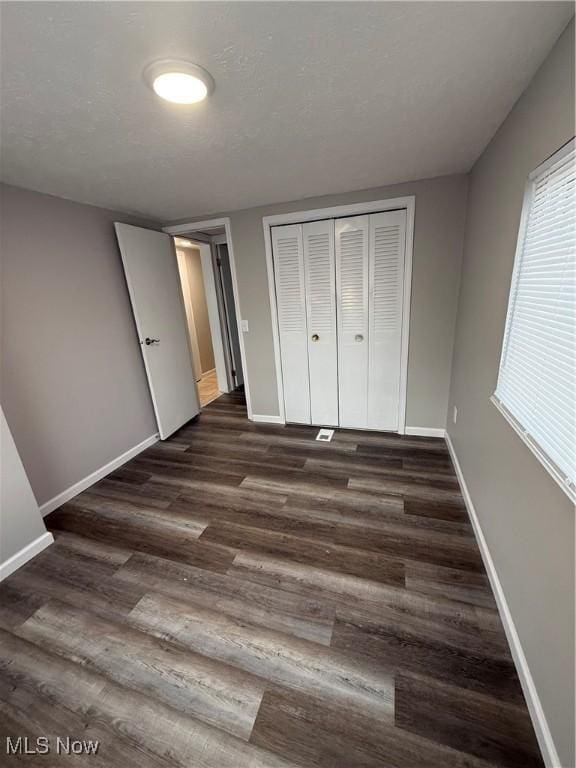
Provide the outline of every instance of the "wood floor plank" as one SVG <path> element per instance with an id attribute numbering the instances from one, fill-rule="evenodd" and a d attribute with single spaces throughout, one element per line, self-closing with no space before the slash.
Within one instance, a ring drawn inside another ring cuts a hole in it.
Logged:
<path id="1" fill-rule="evenodd" d="M 442 684 L 435 680 L 408 675 L 396 675 L 396 724 L 400 727 L 439 743 L 457 748 L 505 768 L 541 768 L 542 761 L 526 707 L 508 704 L 500 699 L 472 692 L 456 686 Z"/>
<path id="2" fill-rule="evenodd" d="M 425 501 L 438 502 L 459 503 L 462 498 L 458 487 L 448 488 L 436 488 L 429 485 L 419 486 L 413 483 L 401 480 L 396 480 L 383 477 L 379 479 L 356 477 L 351 473 L 347 486 L 355 490 L 361 490 L 376 493 L 396 493 L 407 498 Z"/>
<path id="3" fill-rule="evenodd" d="M 16 574 L 12 574 L 12 577 L 0 583 L 0 629 L 9 630 L 20 625 L 45 603 L 45 598 L 34 591 L 30 591 L 27 586 L 20 583 L 15 578 Z"/>
<path id="4" fill-rule="evenodd" d="M 198 468 L 204 468 L 244 476 L 256 467 L 261 467 L 262 458 L 257 456 L 252 459 L 244 453 L 233 451 L 228 452 L 238 455 L 233 457 L 214 452 L 209 453 L 190 451 L 167 452 L 153 447 L 147 453 L 147 459 L 158 458 L 168 463 Z M 276 456 L 267 460 L 265 465 L 267 469 L 289 470 L 294 468 L 299 469 L 304 466 L 305 459 L 289 456 Z"/>
<path id="5" fill-rule="evenodd" d="M 282 533 L 230 523 L 216 523 L 208 525 L 199 540 L 228 547 L 235 551 L 246 550 L 285 558 L 306 564 L 317 564 L 330 570 L 364 577 L 376 581 L 400 585 L 404 585 L 404 567 L 402 561 L 378 553 Z"/>
<path id="6" fill-rule="evenodd" d="M 403 482 L 416 486 L 428 486 L 434 488 L 459 489 L 457 477 L 444 473 L 437 473 L 431 470 L 409 470 L 402 467 L 389 466 L 385 463 L 371 457 L 344 459 L 335 460 L 331 458 L 321 457 L 323 458 L 307 458 L 305 462 L 305 470 L 322 477 L 336 477 L 349 476 L 371 478 L 377 480 L 381 478 Z"/>
<path id="7" fill-rule="evenodd" d="M 196 534 L 204 524 L 194 526 L 178 525 L 164 526 L 160 520 L 147 528 L 125 516 L 118 518 L 113 513 L 102 515 L 100 510 L 84 509 L 84 502 L 77 503 L 65 506 L 50 515 L 49 524 L 53 529 L 59 529 L 91 537 L 104 542 L 130 548 L 134 551 L 139 551 L 188 563 L 219 572 L 224 572 L 232 562 L 233 554 L 229 548 L 223 548 L 205 541 L 201 542 Z M 171 512 L 171 518 L 179 517 Z"/>
<path id="8" fill-rule="evenodd" d="M 53 534 L 55 541 L 55 546 L 50 549 L 50 554 L 54 551 L 75 559 L 81 559 L 83 563 L 88 564 L 94 562 L 98 564 L 106 564 L 118 567 L 127 561 L 132 556 L 132 551 L 127 549 L 75 534 L 65 530 L 55 530 Z"/>
<path id="9" fill-rule="evenodd" d="M 429 499 L 419 499 L 407 494 L 404 498 L 404 508 L 406 513 L 411 515 L 435 519 L 439 519 L 470 524 L 470 520 L 462 498 L 437 500 Z"/>
<path id="10" fill-rule="evenodd" d="M 310 522 L 319 521 L 338 523 L 384 532 L 391 526 L 401 526 L 411 530 L 423 532 L 429 531 L 453 535 L 473 537 L 473 529 L 468 521 L 455 521 L 432 517 L 406 513 L 403 499 L 399 497 L 376 497 L 372 494 L 350 491 L 348 495 L 343 494 L 335 494 L 329 499 L 288 496 L 285 507 L 279 510 L 275 509 L 273 513 L 303 517 Z"/>
<path id="11" fill-rule="evenodd" d="M 201 768 L 300 768 L 293 763 L 184 714 L 160 702 L 123 687 L 83 667 L 51 654 L 24 640 L 4 633 L 0 633 L 0 676 L 8 679 L 14 688 L 25 689 L 48 707 L 57 707 L 65 713 L 79 713 L 86 721 L 85 738 L 95 737 L 101 740 L 100 754 L 107 768 L 117 768 L 124 765 L 133 766 L 130 758 L 134 753 L 138 756 L 140 768 L 154 768 L 158 765 Z"/>
<path id="12" fill-rule="evenodd" d="M 264 689 L 264 684 L 255 678 L 197 653 L 192 653 L 168 646 L 157 639 L 126 625 L 107 621 L 87 612 L 56 601 L 49 601 L 15 631 L 19 636 L 36 643 L 56 654 L 90 667 L 109 680 L 117 681 L 126 687 L 151 696 L 161 702 L 245 740 L 249 738 Z"/>
<path id="13" fill-rule="evenodd" d="M 398 728 L 388 722 L 372 716 L 342 708 L 338 703 L 316 695 L 305 695 L 300 692 L 282 689 L 276 686 L 265 693 L 251 738 L 251 742 L 280 755 L 290 755 L 304 766 L 320 768 L 494 768 L 493 764 Z"/>
<path id="14" fill-rule="evenodd" d="M 239 553 L 228 573 L 256 582 L 288 590 L 320 600 L 322 596 L 333 604 L 337 615 L 340 619 L 350 616 L 371 619 L 377 623 L 384 621 L 402 631 L 409 631 L 431 640 L 463 647 L 469 650 L 496 658 L 509 659 L 509 652 L 497 610 L 488 608 L 482 608 L 448 599 L 440 595 L 430 596 L 411 592 L 403 588 L 336 573 L 275 558 L 258 556 L 248 553 Z"/>
<path id="15" fill-rule="evenodd" d="M 412 591 L 435 596 L 445 597 L 449 599 L 486 607 L 496 609 L 496 604 L 490 588 L 487 576 L 483 573 L 477 573 L 415 561 L 405 562 L 406 588 Z"/>
<path id="16" fill-rule="evenodd" d="M 245 475 L 234 470 L 228 471 L 223 464 L 217 469 L 205 467 L 201 468 L 195 467 L 188 463 L 174 463 L 157 456 L 149 457 L 143 454 L 134 460 L 139 468 L 147 471 L 154 476 L 159 475 L 166 477 L 193 479 L 218 485 L 227 485 L 235 487 L 239 486 Z"/>
<path id="17" fill-rule="evenodd" d="M 407 554 L 414 558 L 416 552 L 422 553 L 423 560 L 457 565 L 460 559 L 477 562 L 477 550 L 470 525 L 406 514 L 381 507 L 376 511 L 358 510 L 351 506 L 323 500 L 312 500 L 301 497 L 289 498 L 271 493 L 258 493 L 243 489 L 232 493 L 221 493 L 213 488 L 209 491 L 189 489 L 183 484 L 179 500 L 171 505 L 169 511 L 195 515 L 211 523 L 217 521 L 243 525 L 283 533 L 399 555 Z"/>
<path id="18" fill-rule="evenodd" d="M 296 504 L 271 508 L 266 511 L 245 509 L 229 510 L 208 503 L 200 506 L 199 513 L 209 520 L 210 529 L 203 538 L 212 540 L 221 522 L 226 530 L 228 525 L 240 525 L 262 531 L 259 541 L 265 541 L 264 546 L 269 547 L 270 533 L 281 534 L 326 544 L 343 546 L 368 553 L 374 553 L 395 558 L 417 558 L 421 561 L 474 571 L 481 571 L 483 566 L 475 541 L 471 535 L 471 529 L 446 526 L 443 530 L 434 530 L 432 526 L 423 528 L 413 523 L 404 515 L 392 520 L 380 519 L 377 524 L 362 526 L 362 520 L 344 521 L 341 516 L 337 522 L 316 517 L 307 509 L 301 510 Z M 191 500 L 189 505 L 184 500 L 171 507 L 172 511 L 194 509 L 196 504 Z M 254 541 L 249 534 L 243 541 Z"/>
<path id="19" fill-rule="evenodd" d="M 206 655 L 267 680 L 310 693 L 319 691 L 351 708 L 374 713 L 384 719 L 393 717 L 394 707 L 393 699 L 394 681 L 389 674 L 375 671 L 367 664 L 349 659 L 344 655 L 320 645 L 274 631 L 256 627 L 228 616 L 172 599 L 151 594 L 144 597 L 133 610 L 129 618 L 133 625 L 157 636 L 169 639 L 192 651 Z"/>
<path id="20" fill-rule="evenodd" d="M 230 575 L 222 575 L 172 561 L 141 554 L 136 554 L 114 574 L 116 580 L 136 585 L 140 588 L 165 594 L 180 600 L 218 611 L 246 622 L 276 630 L 328 646 L 330 642 L 334 618 L 334 607 L 325 601 L 298 596 L 285 591 L 261 585 Z"/>
<path id="21" fill-rule="evenodd" d="M 511 657 L 504 658 L 467 648 L 464 643 L 455 643 L 451 637 L 446 640 L 419 633 L 409 626 L 397 626 L 393 620 L 370 618 L 350 610 L 345 617 L 337 616 L 332 637 L 332 647 L 361 659 L 370 659 L 377 667 L 389 672 L 407 671 L 434 677 L 447 683 L 451 683 L 513 703 L 523 704 L 523 696 Z"/>
<path id="22" fill-rule="evenodd" d="M 377 449 L 384 450 L 392 448 L 399 453 L 403 451 L 418 451 L 445 456 L 449 455 L 445 441 L 440 438 L 401 435 L 392 433 L 375 432 L 359 430 L 339 430 L 335 433 L 334 442 L 356 442 L 358 452 Z"/>
<path id="23" fill-rule="evenodd" d="M 93 563 L 87 565 L 71 562 L 69 558 L 60 556 L 53 552 L 51 557 L 42 563 L 37 564 L 32 562 L 15 574 L 13 584 L 25 592 L 34 594 L 46 600 L 55 599 L 88 610 L 99 616 L 113 620 L 122 620 L 130 611 L 143 595 L 143 590 L 134 584 L 123 584 L 111 579 L 113 571 L 97 566 Z"/>

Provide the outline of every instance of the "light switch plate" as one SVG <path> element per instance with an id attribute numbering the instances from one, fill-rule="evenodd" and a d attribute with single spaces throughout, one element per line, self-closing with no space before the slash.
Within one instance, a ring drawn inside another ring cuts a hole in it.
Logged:
<path id="1" fill-rule="evenodd" d="M 453 423 L 455 423 L 457 422 L 458 410 L 456 406 L 454 406 L 453 411 Z"/>
<path id="2" fill-rule="evenodd" d="M 240 322 L 240 327 L 242 332 L 247 333 L 249 332 L 249 325 L 247 320 L 243 319 Z"/>

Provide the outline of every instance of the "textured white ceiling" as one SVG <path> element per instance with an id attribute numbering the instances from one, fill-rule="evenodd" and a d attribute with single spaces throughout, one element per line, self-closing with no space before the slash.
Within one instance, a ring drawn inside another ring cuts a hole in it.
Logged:
<path id="1" fill-rule="evenodd" d="M 311 3 L 126 2 L 2 3 L 2 178 L 7 182 L 77 200 L 167 220 L 468 170 L 529 81 L 573 13 L 572 3 L 538 2 Z M 183 107 L 160 101 L 142 82 L 142 68 L 157 58 L 184 58 L 207 68 L 216 80 L 216 92 L 205 104 Z"/>

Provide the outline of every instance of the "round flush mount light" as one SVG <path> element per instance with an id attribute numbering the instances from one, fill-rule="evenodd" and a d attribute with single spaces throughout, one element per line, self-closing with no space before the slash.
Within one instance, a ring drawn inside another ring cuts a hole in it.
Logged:
<path id="1" fill-rule="evenodd" d="M 176 60 L 162 60 L 151 64 L 144 70 L 144 78 L 147 83 L 157 95 L 164 99 L 177 104 L 193 104 L 204 100 L 214 89 L 214 80 L 206 70 L 199 66 L 188 62 Z"/>

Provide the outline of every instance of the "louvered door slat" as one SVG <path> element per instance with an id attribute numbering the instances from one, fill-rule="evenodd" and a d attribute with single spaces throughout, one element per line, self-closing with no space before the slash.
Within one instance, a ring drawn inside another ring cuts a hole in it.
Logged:
<path id="1" fill-rule="evenodd" d="M 368 424 L 368 252 L 369 216 L 359 216 L 335 220 L 338 351 L 338 374 L 340 427 L 366 428 Z"/>
<path id="2" fill-rule="evenodd" d="M 306 295 L 308 358 L 309 366 L 311 423 L 319 425 L 338 426 L 338 386 L 337 363 L 335 269 L 334 256 L 334 220 L 324 220 L 303 224 L 303 240 Z"/>
<path id="3" fill-rule="evenodd" d="M 308 362 L 306 303 L 303 252 L 302 225 L 287 225 L 272 228 L 272 238 L 280 346 L 286 421 L 298 423 L 310 423 L 310 408 Z"/>
<path id="4" fill-rule="evenodd" d="M 398 431 L 399 419 L 402 325 L 406 223 L 406 212 L 402 210 L 374 214 L 370 216 L 369 278 L 369 355 L 368 378 L 368 426 L 372 429 Z"/>

